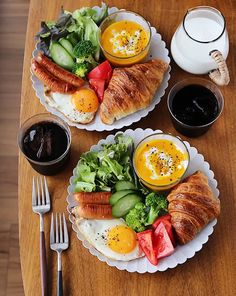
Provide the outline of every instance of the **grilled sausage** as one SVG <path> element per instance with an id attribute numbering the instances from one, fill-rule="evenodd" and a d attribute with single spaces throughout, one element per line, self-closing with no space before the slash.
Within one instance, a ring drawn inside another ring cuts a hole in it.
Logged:
<path id="1" fill-rule="evenodd" d="M 79 88 L 80 87 L 84 84 L 84 80 L 75 75 L 59 66 L 48 58 L 43 54 L 40 52 L 37 57 L 36 59 L 38 63 L 39 63 L 44 67 L 52 74 L 56 77 L 75 86 Z"/>
<path id="2" fill-rule="evenodd" d="M 96 219 L 112 219 L 112 207 L 111 205 L 91 204 L 82 204 L 79 206 L 77 206 L 72 209 L 72 213 L 74 214 L 76 218 Z"/>
<path id="3" fill-rule="evenodd" d="M 32 61 L 31 67 L 32 71 L 36 76 L 39 80 L 41 80 L 44 84 L 45 85 L 51 89 L 52 91 L 62 93 L 73 93 L 75 92 L 77 88 L 71 84 L 57 78 L 52 74 L 45 68 L 34 59 Z"/>
<path id="4" fill-rule="evenodd" d="M 74 196 L 75 200 L 81 203 L 92 204 L 109 204 L 109 200 L 111 195 L 111 192 L 81 192 L 77 193 L 74 193 Z"/>

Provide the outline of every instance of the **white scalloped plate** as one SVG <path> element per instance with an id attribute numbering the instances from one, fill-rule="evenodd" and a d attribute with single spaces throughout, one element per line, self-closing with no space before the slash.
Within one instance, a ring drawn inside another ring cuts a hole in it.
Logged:
<path id="1" fill-rule="evenodd" d="M 71 208 L 79 204 L 73 199 L 74 186 L 73 181 L 75 177 L 75 168 L 73 171 L 73 175 L 70 179 L 70 184 L 68 188 L 67 207 L 68 212 L 70 213 L 69 218 L 72 224 L 72 228 L 77 234 L 78 238 L 89 251 L 93 255 L 97 257 L 101 261 L 105 262 L 110 266 L 114 266 L 120 270 L 125 270 L 132 272 L 144 273 L 146 272 L 153 273 L 157 271 L 164 271 L 169 268 L 174 268 L 179 264 L 183 264 L 188 259 L 193 257 L 202 247 L 208 240 L 209 236 L 212 234 L 214 225 L 218 222 L 216 218 L 208 224 L 193 240 L 185 245 L 176 247 L 174 253 L 170 256 L 160 260 L 157 266 L 152 265 L 145 257 L 126 262 L 113 260 L 108 258 L 99 252 L 90 244 L 85 239 L 74 223 L 73 218 L 70 212 Z M 196 171 L 200 170 L 205 173 L 208 178 L 210 187 L 211 187 L 215 196 L 219 197 L 219 191 L 217 188 L 217 182 L 214 178 L 214 174 L 209 165 L 204 159 L 203 155 L 199 154 L 196 148 L 192 147 L 188 142 L 184 141 L 188 149 L 190 156 L 190 163 L 187 171 L 186 176 L 190 175 Z M 146 129 L 144 130 L 139 128 L 134 130 L 129 129 L 124 132 L 124 135 L 130 135 L 133 139 L 136 146 L 142 138 L 154 133 L 154 131 L 150 129 Z M 106 139 L 100 140 L 97 145 L 92 146 L 90 150 L 96 151 L 101 149 L 101 145 L 113 142 L 115 135 L 109 135 Z M 157 130 L 155 132 L 162 132 L 163 131 Z"/>
<path id="2" fill-rule="evenodd" d="M 78 127 L 76 128 L 92 131 L 110 131 L 116 129 L 120 129 L 124 127 L 132 124 L 139 121 L 143 117 L 147 116 L 148 113 L 154 109 L 164 95 L 165 91 L 168 86 L 168 81 L 170 78 L 170 66 L 164 77 L 163 81 L 161 85 L 157 91 L 151 104 L 147 108 L 138 111 L 126 117 L 114 122 L 114 124 L 110 125 L 105 124 L 100 120 L 99 111 L 97 113 L 94 119 L 91 123 L 87 124 L 81 124 L 75 123 L 69 120 L 60 112 L 54 108 L 48 105 L 45 99 L 44 94 L 44 87 L 40 80 L 36 76 L 31 73 L 31 78 L 33 87 L 36 93 L 37 98 L 39 99 L 41 104 L 45 107 L 47 111 L 53 114 L 59 116 L 63 120 L 69 124 L 67 125 Z M 166 45 L 159 33 L 157 33 L 155 28 L 151 27 L 152 34 L 151 41 L 150 50 L 147 59 L 154 58 L 159 58 L 163 60 L 169 64 L 170 62 L 169 53 L 166 47 Z M 32 54 L 35 59 L 39 51 L 38 43 L 36 47 Z M 120 9 L 113 7 L 109 9 L 109 14 L 117 11 Z M 100 9 L 99 7 L 95 6 L 94 9 Z"/>

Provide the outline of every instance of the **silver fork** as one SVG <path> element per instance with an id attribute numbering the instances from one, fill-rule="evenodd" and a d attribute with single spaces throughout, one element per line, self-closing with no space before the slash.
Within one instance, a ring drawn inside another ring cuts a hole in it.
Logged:
<path id="1" fill-rule="evenodd" d="M 50 240 L 50 248 L 58 253 L 58 268 L 57 289 L 57 296 L 62 296 L 63 294 L 63 287 L 62 274 L 61 253 L 68 248 L 69 244 L 69 240 L 67 226 L 65 216 L 63 212 L 63 228 L 62 225 L 62 214 L 60 213 L 56 213 L 55 222 L 55 228 L 54 225 L 54 218 L 52 213 L 51 219 Z M 58 215 L 59 217 L 59 226 L 58 223 Z"/>
<path id="2" fill-rule="evenodd" d="M 47 272 L 46 253 L 45 240 L 43 215 L 49 211 L 50 211 L 50 199 L 46 178 L 40 176 L 40 178 L 35 177 L 37 178 L 35 183 L 35 178 L 33 176 L 32 193 L 32 206 L 33 212 L 39 214 L 40 218 L 40 258 L 41 276 L 41 280 L 42 296 L 46 296 L 48 292 L 47 289 Z"/>

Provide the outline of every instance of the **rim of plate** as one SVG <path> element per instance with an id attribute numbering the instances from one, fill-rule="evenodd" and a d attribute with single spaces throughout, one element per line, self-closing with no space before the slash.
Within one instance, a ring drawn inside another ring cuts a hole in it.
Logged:
<path id="1" fill-rule="evenodd" d="M 169 51 L 166 46 L 166 44 L 161 35 L 157 32 L 155 27 L 151 27 L 150 23 L 147 21 L 151 28 L 152 33 L 151 40 L 151 44 L 154 39 L 158 39 L 165 55 L 167 60 L 166 61 L 169 65 L 168 69 L 164 76 L 161 86 L 163 87 L 162 92 L 158 95 L 157 100 L 155 97 L 160 88 L 157 91 L 152 102 L 149 106 L 144 109 L 139 110 L 117 121 L 111 125 L 106 125 L 102 123 L 98 126 L 95 122 L 95 119 L 98 113 L 96 115 L 91 124 L 87 124 L 75 123 L 71 121 L 62 113 L 49 105 L 45 100 L 44 95 L 44 90 L 42 94 L 43 85 L 32 72 L 31 67 L 30 69 L 32 86 L 35 92 L 36 96 L 44 107 L 48 112 L 59 117 L 64 121 L 70 126 L 75 127 L 79 129 L 84 129 L 90 131 L 99 131 L 97 132 L 117 130 L 122 128 L 127 127 L 137 122 L 141 119 L 146 117 L 149 113 L 153 111 L 157 105 L 158 105 L 165 94 L 167 87 L 168 89 L 171 68 L 170 63 Z M 126 10 L 124 9 L 119 9 L 116 7 L 112 7 L 108 9 L 108 14 L 110 14 L 119 11 Z M 32 59 L 35 58 L 39 50 L 38 41 L 35 45 L 35 48 L 32 53 Z M 128 118 L 132 116 L 134 117 L 122 123 L 122 119 Z M 97 6 L 92 7 L 97 10 L 101 8 Z M 158 102 L 153 103 L 155 99 Z M 40 85 L 40 87 L 37 86 Z"/>
<path id="2" fill-rule="evenodd" d="M 157 266 L 151 265 L 145 257 L 144 257 L 129 261 L 119 261 L 110 259 L 95 249 L 83 236 L 79 231 L 76 226 L 72 215 L 70 209 L 73 205 L 70 200 L 73 192 L 73 181 L 75 177 L 76 167 L 73 170 L 73 174 L 69 180 L 69 185 L 67 189 L 67 210 L 69 214 L 69 219 L 72 224 L 72 228 L 76 233 L 78 238 L 86 249 L 88 249 L 91 254 L 97 257 L 100 261 L 105 262 L 110 266 L 115 267 L 120 270 L 126 270 L 130 272 L 146 273 L 144 272 L 153 273 L 159 271 L 164 271 L 170 268 L 175 268 L 177 265 L 185 263 L 189 259 L 195 256 L 195 254 L 201 250 L 204 244 L 208 241 L 209 237 L 214 231 L 214 227 L 217 222 L 217 218 L 208 223 L 194 239 L 187 244 L 182 246 L 178 245 L 175 249 L 175 252 L 171 256 L 161 259 Z M 199 159 L 195 162 L 202 162 L 202 167 L 207 173 L 208 180 L 213 191 L 216 197 L 219 198 L 219 190 L 217 187 L 218 183 L 214 177 L 214 172 L 210 168 L 209 162 L 205 161 L 203 155 L 199 153 L 197 149 L 189 144 L 187 141 L 183 141 L 187 147 L 190 157 L 189 174 L 191 171 L 191 161 L 193 162 L 196 157 Z M 120 131 L 113 135 L 109 135 L 105 138 L 100 140 L 96 145 L 91 146 L 90 151 L 94 151 L 100 149 L 102 144 L 113 142 L 116 135 L 121 133 L 132 137 L 138 143 L 137 137 L 141 134 L 143 138 L 153 133 L 164 133 L 160 130 L 144 129 L 138 128 L 134 130 L 130 129 L 126 130 L 123 132 Z M 177 260 L 174 255 L 178 251 L 180 257 Z M 186 252 L 180 252 L 184 248 Z M 136 260 L 136 264 L 132 263 Z M 139 262 L 141 262 L 141 267 L 139 263 Z"/>

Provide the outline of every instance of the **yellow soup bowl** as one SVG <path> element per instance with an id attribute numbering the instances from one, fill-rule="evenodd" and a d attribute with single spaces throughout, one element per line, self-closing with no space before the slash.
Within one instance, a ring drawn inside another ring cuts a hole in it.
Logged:
<path id="1" fill-rule="evenodd" d="M 161 133 L 157 133 L 149 136 L 140 141 L 135 150 L 133 158 L 133 163 L 135 171 L 138 177 L 143 184 L 147 187 L 155 191 L 167 190 L 179 183 L 184 176 L 187 170 L 189 163 L 189 155 L 188 150 L 186 146 L 183 141 L 173 135 Z"/>
<path id="2" fill-rule="evenodd" d="M 101 24 L 99 28 L 99 34 L 98 38 L 100 46 L 104 55 L 109 62 L 116 66 L 127 66 L 143 61 L 146 57 L 148 53 L 150 46 L 151 34 L 151 30 L 150 26 L 146 20 L 141 16 L 136 13 L 128 11 L 119 11 L 109 15 Z"/>

